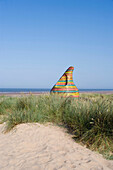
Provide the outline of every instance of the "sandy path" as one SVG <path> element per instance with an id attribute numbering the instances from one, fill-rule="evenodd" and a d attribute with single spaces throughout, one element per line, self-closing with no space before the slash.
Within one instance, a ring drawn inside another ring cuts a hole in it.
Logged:
<path id="1" fill-rule="evenodd" d="M 59 170 L 95 170 L 107 170 L 111 169 L 113 170 L 113 161 L 108 161 L 102 158 L 102 156 L 91 151 L 85 148 L 74 142 L 70 135 L 67 134 L 63 128 L 58 127 L 50 125 L 45 126 L 37 123 L 35 124 L 22 124 L 17 126 L 16 130 L 14 130 L 6 134 L 1 133 L 3 129 L 3 125 L 0 125 L 0 166 L 0 170 Z"/>

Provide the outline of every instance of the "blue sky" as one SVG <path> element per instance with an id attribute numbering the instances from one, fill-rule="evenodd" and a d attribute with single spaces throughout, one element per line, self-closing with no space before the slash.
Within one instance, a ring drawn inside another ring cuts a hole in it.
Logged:
<path id="1" fill-rule="evenodd" d="M 106 89 L 113 88 L 113 0 L 0 0 L 0 88 L 47 88 L 51 88 L 58 80 L 67 68 L 72 65 L 75 69 L 73 74 L 74 82 L 78 88 L 101 88 Z"/>

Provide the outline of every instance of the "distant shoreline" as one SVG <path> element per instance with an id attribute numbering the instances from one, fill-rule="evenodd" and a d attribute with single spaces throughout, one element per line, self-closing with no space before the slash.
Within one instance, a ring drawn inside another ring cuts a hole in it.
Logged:
<path id="1" fill-rule="evenodd" d="M 113 94 L 113 90 L 109 91 L 82 91 L 78 92 L 82 94 L 83 93 L 91 93 L 104 94 Z"/>
<path id="2" fill-rule="evenodd" d="M 38 95 L 49 94 L 49 92 L 0 92 L 0 96 L 15 96 L 28 95 Z"/>
<path id="3" fill-rule="evenodd" d="M 51 92 L 0 92 L 0 96 L 16 96 L 27 95 L 25 96 L 30 95 L 37 95 L 35 96 L 39 95 L 48 94 Z M 88 94 L 92 93 L 101 94 L 109 94 L 107 95 L 113 94 L 113 90 L 111 91 L 100 91 L 102 90 L 98 91 L 94 90 L 95 91 L 84 91 L 86 90 L 78 92 L 81 94 L 87 94 L 88 92 Z"/>

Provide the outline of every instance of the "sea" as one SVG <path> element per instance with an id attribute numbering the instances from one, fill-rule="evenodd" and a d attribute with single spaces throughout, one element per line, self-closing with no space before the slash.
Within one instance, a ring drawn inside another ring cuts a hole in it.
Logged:
<path id="1" fill-rule="evenodd" d="M 0 93 L 19 93 L 24 92 L 22 93 L 27 93 L 31 92 L 32 94 L 32 92 L 37 93 L 41 93 L 50 92 L 51 89 L 47 88 L 0 88 Z M 95 91 L 93 92 L 104 91 L 110 91 L 108 92 L 113 91 L 113 89 L 79 89 L 79 92 L 91 92 Z"/>

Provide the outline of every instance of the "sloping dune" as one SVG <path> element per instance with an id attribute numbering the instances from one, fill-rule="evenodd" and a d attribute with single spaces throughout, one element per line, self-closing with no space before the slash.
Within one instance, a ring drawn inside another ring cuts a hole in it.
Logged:
<path id="1" fill-rule="evenodd" d="M 107 170 L 111 169 L 113 170 L 113 161 L 109 161 L 104 159 L 101 155 L 95 153 L 78 144 L 72 139 L 70 135 L 67 134 L 63 128 L 58 127 L 51 125 L 44 125 L 36 123 L 37 124 L 22 124 L 17 126 L 15 130 L 8 132 L 10 133 L 3 134 L 2 131 L 4 127 L 4 124 L 0 125 L 0 170 L 75 170 Z"/>

